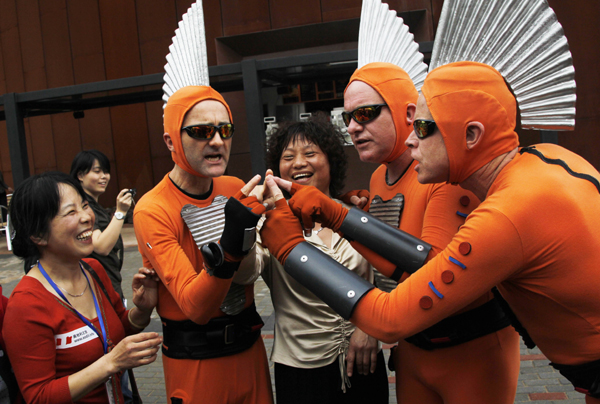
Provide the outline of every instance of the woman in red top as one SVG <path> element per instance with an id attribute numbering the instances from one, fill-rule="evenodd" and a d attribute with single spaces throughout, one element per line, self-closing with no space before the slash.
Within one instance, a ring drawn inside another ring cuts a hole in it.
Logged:
<path id="1" fill-rule="evenodd" d="M 15 288 L 7 306 L 3 334 L 19 386 L 27 403 L 123 403 L 119 380 L 123 370 L 154 362 L 161 340 L 157 333 L 145 333 L 134 335 L 147 325 L 157 300 L 156 276 L 151 270 L 142 269 L 133 278 L 133 301 L 136 306 L 127 312 L 102 266 L 95 260 L 88 261 L 97 274 L 92 274 L 80 260 L 93 252 L 92 234 L 95 218 L 79 183 L 68 175 L 61 173 L 46 173 L 30 177 L 15 190 L 10 212 L 14 233 L 13 245 L 15 256 L 40 259 Z"/>

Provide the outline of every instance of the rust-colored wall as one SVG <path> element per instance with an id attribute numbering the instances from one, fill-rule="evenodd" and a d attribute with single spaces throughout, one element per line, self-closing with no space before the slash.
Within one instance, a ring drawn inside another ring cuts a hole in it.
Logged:
<path id="1" fill-rule="evenodd" d="M 600 66 L 600 37 L 598 27 L 598 21 L 600 21 L 600 8 L 597 2 L 586 0 L 573 0 L 566 2 L 558 0 L 549 0 L 550 6 L 554 9 L 568 39 L 575 69 L 575 78 L 577 85 L 576 126 L 574 132 L 559 132 L 559 144 L 579 154 L 593 164 L 596 168 L 600 170 L 600 77 L 598 66 Z"/>
<path id="2" fill-rule="evenodd" d="M 30 91 L 162 72 L 169 44 L 179 21 L 194 0 L 1 0 L 0 5 L 0 93 Z M 81 149 L 98 148 L 111 160 L 113 179 L 101 203 L 111 207 L 119 188 L 136 187 L 141 195 L 159 181 L 172 167 L 173 163 L 162 139 L 162 101 L 86 111 L 83 118 L 75 120 L 71 112 L 25 119 L 25 126 L 31 173 L 36 173 L 52 169 L 68 172 L 72 158 Z M 595 31 L 600 15 L 600 7 L 590 7 L 590 0 L 549 0 L 564 28 L 571 46 L 578 84 L 577 125 L 575 132 L 560 134 L 559 143 L 583 156 L 596 166 L 600 168 L 600 150 L 597 146 L 600 135 L 600 82 L 597 71 L 600 60 L 600 38 Z M 209 65 L 217 64 L 215 38 L 360 17 L 361 0 L 203 0 L 204 7 Z M 228 173 L 249 180 L 250 155 L 245 126 L 245 107 L 243 93 L 224 94 L 233 110 L 237 128 Z M 389 0 L 390 8 L 399 11 L 426 10 L 415 35 L 418 40 L 432 40 L 443 0 Z M 351 162 L 347 187 L 368 186 L 368 174 L 375 168 L 361 164 L 352 149 L 347 149 Z M 5 124 L 0 124 L 0 167 L 8 184 L 13 185 Z M 521 132 L 522 144 L 536 143 L 539 138 L 538 132 Z"/>

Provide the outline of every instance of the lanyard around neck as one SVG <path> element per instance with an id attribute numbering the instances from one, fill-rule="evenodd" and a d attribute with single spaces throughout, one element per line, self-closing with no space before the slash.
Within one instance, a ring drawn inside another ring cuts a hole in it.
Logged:
<path id="1" fill-rule="evenodd" d="M 71 306 L 73 311 L 79 316 L 81 320 L 95 332 L 102 341 L 103 348 L 105 355 L 108 351 L 108 340 L 106 330 L 103 319 L 102 314 L 100 310 L 99 305 L 86 273 L 80 263 L 81 270 L 85 277 L 88 283 L 89 288 L 92 294 L 98 318 L 102 333 L 102 336 L 89 320 L 78 312 L 70 303 L 66 297 L 59 288 L 56 284 L 50 277 L 44 269 L 41 263 L 38 260 L 38 266 L 42 274 L 53 288 L 59 295 L 59 296 Z"/>

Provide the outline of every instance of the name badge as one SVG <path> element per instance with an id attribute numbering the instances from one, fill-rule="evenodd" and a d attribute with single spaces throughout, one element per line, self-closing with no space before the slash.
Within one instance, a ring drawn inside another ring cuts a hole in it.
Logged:
<path id="1" fill-rule="evenodd" d="M 60 334 L 55 335 L 55 341 L 56 349 L 65 349 L 72 348 L 78 346 L 87 342 L 98 338 L 98 335 L 88 326 L 86 325 L 77 329 L 66 333 Z"/>

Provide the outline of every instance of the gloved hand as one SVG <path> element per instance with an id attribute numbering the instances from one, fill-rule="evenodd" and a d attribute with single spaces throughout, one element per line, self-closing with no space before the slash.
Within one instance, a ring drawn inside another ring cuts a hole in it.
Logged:
<path id="1" fill-rule="evenodd" d="M 300 218 L 305 229 L 313 229 L 315 221 L 321 223 L 322 226 L 330 228 L 335 232 L 338 231 L 348 212 L 342 205 L 336 202 L 313 186 L 305 186 L 293 183 L 290 192 L 292 197 L 289 201 L 290 208 L 295 215 Z"/>
<path id="2" fill-rule="evenodd" d="M 256 196 L 247 196 L 258 183 L 260 180 L 260 175 L 256 175 L 239 191 L 234 196 L 230 198 L 225 206 L 225 223 L 223 233 L 221 237 L 220 242 L 225 254 L 225 260 L 230 262 L 235 261 L 240 261 L 248 252 L 254 243 L 252 237 L 255 237 L 255 230 L 246 230 L 255 228 L 261 216 L 266 210 L 265 206 L 259 202 Z"/>
<path id="3" fill-rule="evenodd" d="M 370 203 L 370 194 L 368 190 L 352 190 L 340 196 L 339 199 L 346 203 L 346 204 L 355 206 L 367 212 L 369 211 Z"/>
<path id="4" fill-rule="evenodd" d="M 266 213 L 266 220 L 261 228 L 260 233 L 263 245 L 268 248 L 271 254 L 283 265 L 289 254 L 297 245 L 305 241 L 302 232 L 302 227 L 298 219 L 291 211 L 285 199 L 282 197 L 275 202 L 275 208 Z"/>

